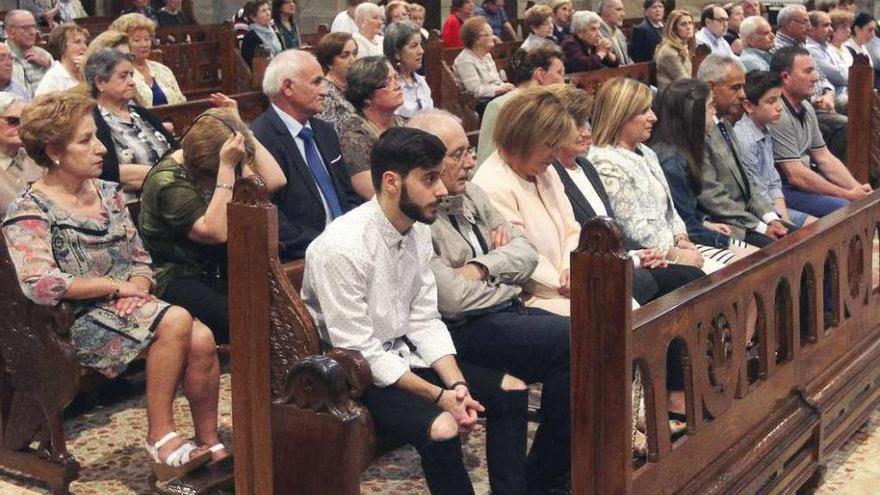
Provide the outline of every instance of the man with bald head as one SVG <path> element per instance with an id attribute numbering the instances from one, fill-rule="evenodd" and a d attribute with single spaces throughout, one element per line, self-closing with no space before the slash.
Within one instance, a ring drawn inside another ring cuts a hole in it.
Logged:
<path id="1" fill-rule="evenodd" d="M 5 15 L 4 22 L 7 35 L 7 43 L 13 58 L 13 79 L 25 89 L 31 97 L 37 86 L 53 63 L 53 57 L 45 50 L 36 46 L 38 31 L 36 21 L 32 13 L 26 10 L 11 10 Z"/>
<path id="2" fill-rule="evenodd" d="M 17 96 L 23 101 L 30 101 L 31 97 L 30 92 L 12 78 L 13 70 L 13 57 L 8 46 L 0 42 L 0 92 L 6 92 L 11 93 Z"/>
<path id="3" fill-rule="evenodd" d="M 308 245 L 318 236 L 331 221 L 357 206 L 361 201 L 352 188 L 341 154 L 338 136 L 331 125 L 313 117 L 323 110 L 323 101 L 327 93 L 321 66 L 311 53 L 299 50 L 287 50 L 274 57 L 264 73 L 263 90 L 270 101 L 269 108 L 250 125 L 254 135 L 277 160 L 287 179 L 287 185 L 275 193 L 273 201 L 278 207 L 280 255 L 283 260 L 303 258 Z"/>
<path id="4" fill-rule="evenodd" d="M 765 71 L 769 70 L 769 65 L 772 58 L 772 53 L 775 43 L 775 37 L 772 28 L 767 20 L 762 17 L 752 16 L 743 20 L 740 26 L 740 39 L 742 40 L 744 48 L 740 56 L 740 60 L 745 67 L 747 73 L 756 70 L 761 70 Z"/>
<path id="5" fill-rule="evenodd" d="M 602 19 L 600 29 L 604 37 L 610 41 L 611 47 L 621 65 L 633 64 L 633 61 L 628 52 L 627 39 L 621 29 L 625 15 L 625 10 L 622 0 L 601 0 L 598 6 L 597 11 Z"/>
<path id="6" fill-rule="evenodd" d="M 729 23 L 729 17 L 726 11 L 722 7 L 712 4 L 710 4 L 703 9 L 701 13 L 701 22 L 703 27 L 699 30 L 695 36 L 696 43 L 708 46 L 713 54 L 724 56 L 735 56 L 730 45 L 724 37 L 727 32 Z"/>
<path id="7" fill-rule="evenodd" d="M 443 142 L 447 150 L 441 178 L 449 194 L 439 205 L 436 221 L 431 225 L 435 256 L 431 263 L 437 285 L 439 310 L 451 334 L 459 357 L 478 365 L 511 373 L 529 383 L 543 382 L 540 424 L 529 456 L 527 493 L 554 493 L 567 487 L 570 473 L 570 385 L 569 318 L 524 306 L 519 297 L 538 262 L 538 255 L 531 243 L 494 208 L 485 192 L 468 180 L 475 163 L 469 151 L 469 142 L 458 118 L 442 110 L 427 110 L 413 117 L 407 125 L 435 135 Z"/>

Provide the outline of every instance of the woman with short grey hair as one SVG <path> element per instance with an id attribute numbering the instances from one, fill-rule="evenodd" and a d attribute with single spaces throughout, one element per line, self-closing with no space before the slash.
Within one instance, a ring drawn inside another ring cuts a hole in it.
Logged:
<path id="1" fill-rule="evenodd" d="M 384 10 L 377 5 L 369 2 L 360 5 L 355 9 L 354 18 L 359 30 L 352 34 L 353 38 L 358 46 L 358 58 L 383 55 L 383 36 L 380 34 L 382 29 Z"/>
<path id="2" fill-rule="evenodd" d="M 140 191 L 144 178 L 149 170 L 170 149 L 177 149 L 179 145 L 171 133 L 166 130 L 160 119 L 148 110 L 133 103 L 132 99 L 136 91 L 132 63 L 127 55 L 111 48 L 103 48 L 91 55 L 85 64 L 84 74 L 90 93 L 97 101 L 94 114 L 98 138 L 108 150 L 103 157 L 103 171 L 100 179 L 121 183 L 126 191 Z"/>
<path id="3" fill-rule="evenodd" d="M 342 123 L 339 134 L 341 150 L 354 190 L 365 199 L 373 198 L 374 192 L 370 171 L 370 153 L 379 136 L 389 128 L 404 125 L 406 120 L 395 113 L 404 101 L 397 72 L 385 57 L 371 56 L 354 61 L 347 74 L 346 97 L 356 109 L 356 113 L 349 115 Z"/>
<path id="4" fill-rule="evenodd" d="M 611 47 L 610 41 L 601 34 L 602 19 L 593 11 L 578 11 L 573 14 L 571 24 L 571 34 L 563 40 L 560 45 L 565 56 L 566 72 L 570 73 L 590 71 L 607 67 L 617 67 L 620 63 Z"/>
<path id="5" fill-rule="evenodd" d="M 434 108 L 430 88 L 427 83 L 425 77 L 416 73 L 422 66 L 424 53 L 420 29 L 416 24 L 410 21 L 402 21 L 390 24 L 386 30 L 384 41 L 384 49 L 385 55 L 391 64 L 397 68 L 402 86 L 404 101 L 395 113 L 406 118 L 410 118 L 422 109 Z"/>

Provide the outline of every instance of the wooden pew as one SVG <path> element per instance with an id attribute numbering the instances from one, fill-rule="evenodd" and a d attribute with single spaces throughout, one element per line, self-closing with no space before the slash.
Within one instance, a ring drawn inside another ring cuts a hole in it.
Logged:
<path id="1" fill-rule="evenodd" d="M 198 115 L 209 109 L 214 107 L 210 99 L 201 99 L 199 100 L 192 100 L 181 104 L 156 106 L 151 109 L 163 122 L 173 122 L 176 135 L 180 137 L 185 133 Z M 268 105 L 268 100 L 262 92 L 253 91 L 239 94 L 227 95 L 237 101 L 240 115 L 245 124 L 251 122 L 264 112 Z"/>
<path id="2" fill-rule="evenodd" d="M 277 209 L 268 200 L 268 194 L 260 178 L 248 178 L 237 181 L 233 199 L 228 208 L 229 299 L 231 340 L 232 387 L 235 457 L 235 492 L 250 494 L 325 493 L 352 495 L 360 492 L 360 474 L 376 453 L 376 441 L 368 411 L 357 399 L 371 381 L 369 366 L 359 353 L 339 350 L 322 353 L 317 330 L 292 281 L 301 283 L 302 266 L 284 268 L 278 258 Z"/>
<path id="3" fill-rule="evenodd" d="M 25 297 L 20 288 L 14 265 L 10 259 L 4 236 L 0 235 L 0 292 L 5 296 L 0 312 L 0 470 L 11 470 L 46 483 L 52 495 L 68 495 L 70 483 L 79 477 L 80 465 L 67 449 L 63 426 L 63 411 L 76 395 L 108 381 L 102 374 L 80 366 L 74 354 L 74 345 L 70 332 L 74 317 L 67 302 L 54 307 L 35 304 Z M 172 483 L 175 493 L 207 494 L 231 485 L 232 469 L 231 459 L 207 469 L 198 470 Z M 143 370 L 143 362 L 130 365 L 130 371 Z"/>
<path id="4" fill-rule="evenodd" d="M 603 83 L 608 80 L 615 77 L 625 77 L 635 79 L 647 85 L 654 85 L 656 69 L 654 62 L 644 62 L 613 68 L 602 69 L 591 71 L 567 74 L 566 77 L 572 85 L 587 92 L 590 96 L 594 96 Z"/>
<path id="5" fill-rule="evenodd" d="M 219 33 L 218 39 L 205 41 L 196 41 L 189 43 L 178 43 L 162 45 L 159 50 L 153 50 L 150 58 L 168 66 L 175 75 L 182 91 L 190 99 L 201 99 L 217 91 L 231 94 L 246 91 L 247 87 L 243 88 L 238 86 L 236 57 L 237 57 L 235 37 L 233 32 L 225 30 Z"/>
<path id="6" fill-rule="evenodd" d="M 874 88 L 874 71 L 865 57 L 856 57 L 853 66 L 849 69 L 848 90 L 849 99 L 847 107 L 848 121 L 847 150 L 847 167 L 860 183 L 870 182 L 875 189 L 880 183 L 880 138 L 877 134 L 877 129 L 880 129 L 880 94 Z"/>
<path id="7" fill-rule="evenodd" d="M 233 32 L 232 26 L 228 23 L 202 25 L 194 24 L 180 26 L 174 26 L 158 27 L 156 31 L 155 40 L 160 45 L 177 43 L 196 42 L 214 41 L 222 39 L 223 34 L 227 31 Z"/>
<path id="8" fill-rule="evenodd" d="M 312 33 L 302 34 L 301 37 L 303 48 L 308 47 L 316 46 L 323 36 L 324 36 L 330 32 L 327 24 L 320 24 L 318 27 L 316 32 Z"/>
<path id="9" fill-rule="evenodd" d="M 630 310 L 632 268 L 615 223 L 605 218 L 589 222 L 582 231 L 579 248 L 572 254 L 572 477 L 573 494 L 712 493 L 791 493 L 817 483 L 827 456 L 843 443 L 880 403 L 880 289 L 871 277 L 879 259 L 871 252 L 880 226 L 880 192 L 824 218 L 742 260 L 634 311 Z M 668 348 L 675 342 L 683 347 L 681 363 L 687 406 L 687 434 L 673 442 L 668 429 L 666 377 Z M 635 367 L 640 370 L 645 392 L 648 459 L 632 460 L 632 376 Z M 747 361 L 745 334 L 747 306 L 755 301 L 757 309 L 758 358 L 751 373 Z M 828 278 L 830 293 L 823 296 L 824 278 Z"/>

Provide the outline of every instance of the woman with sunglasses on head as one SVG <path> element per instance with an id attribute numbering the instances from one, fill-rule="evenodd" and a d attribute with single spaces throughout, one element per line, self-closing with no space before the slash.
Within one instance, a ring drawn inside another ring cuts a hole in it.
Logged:
<path id="1" fill-rule="evenodd" d="M 410 21 L 401 21 L 390 24 L 386 29 L 384 41 L 384 49 L 386 57 L 392 65 L 397 67 L 400 82 L 404 98 L 403 104 L 396 110 L 396 114 L 409 119 L 422 109 L 429 109 L 434 107 L 430 89 L 424 76 L 415 73 L 422 67 L 424 52 L 420 30 L 416 24 Z"/>
<path id="2" fill-rule="evenodd" d="M 269 191 L 273 192 L 286 184 L 286 179 L 277 162 L 253 136 L 238 116 L 235 101 L 221 94 L 216 94 L 211 96 L 220 108 L 210 109 L 199 116 L 181 139 L 181 148 L 165 156 L 146 176 L 142 193 L 139 229 L 145 246 L 153 258 L 156 278 L 155 294 L 170 303 L 181 306 L 212 329 L 218 343 L 229 342 L 226 273 L 227 205 L 231 198 L 236 175 L 259 175 L 265 180 Z"/>
<path id="3" fill-rule="evenodd" d="M 346 96 L 357 112 L 348 116 L 342 124 L 339 135 L 341 151 L 354 189 L 362 198 L 369 199 L 375 194 L 370 172 L 370 152 L 381 134 L 392 127 L 405 125 L 406 119 L 394 113 L 402 105 L 404 100 L 397 72 L 384 56 L 370 56 L 354 61 L 347 74 Z"/>

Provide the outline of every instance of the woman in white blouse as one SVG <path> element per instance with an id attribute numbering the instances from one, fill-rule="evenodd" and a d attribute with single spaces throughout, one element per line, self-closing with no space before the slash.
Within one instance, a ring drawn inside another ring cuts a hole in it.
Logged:
<path id="1" fill-rule="evenodd" d="M 368 56 L 384 56 L 383 47 L 383 37 L 380 33 L 382 29 L 383 21 L 383 10 L 375 4 L 366 1 L 357 7 L 354 14 L 354 18 L 359 30 L 352 35 L 358 47 L 357 58 L 362 58 Z"/>
<path id="2" fill-rule="evenodd" d="M 430 88 L 427 83 L 425 77 L 415 72 L 422 66 L 424 52 L 420 28 L 410 20 L 391 23 L 386 29 L 386 34 L 384 40 L 384 48 L 386 57 L 392 65 L 397 67 L 399 77 L 404 98 L 404 102 L 394 113 L 408 119 L 423 109 L 433 108 L 433 102 Z"/>
<path id="3" fill-rule="evenodd" d="M 849 68 L 853 63 L 853 59 L 852 54 L 845 45 L 850 36 L 850 27 L 854 17 L 853 13 L 846 10 L 837 9 L 829 13 L 831 20 L 833 29 L 830 41 L 829 46 L 833 53 L 837 54 L 843 62 L 843 66 Z"/>
<path id="4" fill-rule="evenodd" d="M 56 26 L 49 35 L 48 46 L 49 50 L 57 60 L 47 72 L 35 90 L 35 97 L 53 91 L 61 91 L 69 89 L 83 82 L 82 67 L 85 62 L 84 55 L 88 46 L 89 31 L 71 23 Z"/>
<path id="5" fill-rule="evenodd" d="M 467 20 L 462 26 L 460 35 L 464 47 L 454 61 L 453 68 L 456 76 L 466 91 L 480 99 L 483 107 L 491 99 L 514 89 L 513 85 L 502 80 L 494 61 L 491 52 L 494 45 L 494 35 L 491 27 L 484 17 L 476 16 Z"/>
<path id="6" fill-rule="evenodd" d="M 596 94 L 593 110 L 593 144 L 588 155 L 603 183 L 617 221 L 621 228 L 626 246 L 653 249 L 665 254 L 665 258 L 671 263 L 694 266 L 709 274 L 723 267 L 723 263 L 704 257 L 700 247 L 689 240 L 685 224 L 675 209 L 670 189 L 656 155 L 644 142 L 650 138 L 652 128 L 657 119 L 651 108 L 653 95 L 649 87 L 633 79 L 618 77 L 605 82 Z"/>
<path id="7" fill-rule="evenodd" d="M 874 66 L 866 45 L 875 37 L 876 23 L 872 16 L 863 12 L 859 12 L 854 18 L 851 27 L 851 36 L 849 40 L 844 43 L 844 47 L 849 49 L 853 55 L 862 55 L 867 58 L 869 65 Z"/>

